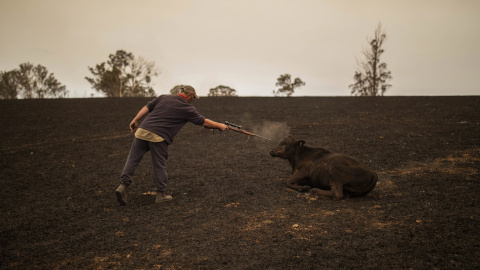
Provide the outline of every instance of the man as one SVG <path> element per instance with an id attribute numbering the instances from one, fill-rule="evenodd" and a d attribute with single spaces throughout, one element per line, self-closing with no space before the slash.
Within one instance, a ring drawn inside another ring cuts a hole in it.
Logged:
<path id="1" fill-rule="evenodd" d="M 229 129 L 226 125 L 207 119 L 198 113 L 195 107 L 189 103 L 198 97 L 194 88 L 190 86 L 183 86 L 179 95 L 163 95 L 158 97 L 147 103 L 138 113 L 130 124 L 131 133 L 135 132 L 135 137 L 131 149 L 121 176 L 121 184 L 116 190 L 117 201 L 123 206 L 126 205 L 126 189 L 132 182 L 132 178 L 139 163 L 146 152 L 150 151 L 152 156 L 155 188 L 157 193 L 155 202 L 160 203 L 166 201 L 171 200 L 172 196 L 164 194 L 167 181 L 166 162 L 168 155 L 168 145 L 172 143 L 175 136 L 182 127 L 188 122 L 198 125 L 202 125 L 206 128 L 224 130 Z M 147 113 L 148 114 L 139 127 L 138 123 Z"/>

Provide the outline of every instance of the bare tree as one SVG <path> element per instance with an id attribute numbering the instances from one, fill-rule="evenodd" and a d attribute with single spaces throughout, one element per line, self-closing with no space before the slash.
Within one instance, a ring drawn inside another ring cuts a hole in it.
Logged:
<path id="1" fill-rule="evenodd" d="M 153 76 L 158 76 L 158 72 L 155 67 L 155 63 L 147 60 L 142 57 L 138 57 L 133 60 L 131 64 L 131 73 L 127 77 L 127 86 L 131 89 L 130 93 L 134 96 L 154 96 L 155 93 L 151 84 Z"/>
<path id="2" fill-rule="evenodd" d="M 358 68 L 353 77 L 355 82 L 348 87 L 352 89 L 351 95 L 370 96 L 383 96 L 386 90 L 392 86 L 388 83 L 392 78 L 391 73 L 387 68 L 387 64 L 381 62 L 380 57 L 384 52 L 383 45 L 387 38 L 386 34 L 382 29 L 382 25 L 379 23 L 375 31 L 373 38 L 366 38 L 371 48 L 363 50 L 363 54 L 365 58 L 363 61 L 357 61 Z"/>

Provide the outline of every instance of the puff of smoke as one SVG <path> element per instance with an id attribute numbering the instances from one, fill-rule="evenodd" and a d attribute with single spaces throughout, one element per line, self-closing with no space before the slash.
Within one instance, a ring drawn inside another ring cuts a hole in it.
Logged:
<path id="1" fill-rule="evenodd" d="M 290 129 L 287 124 L 286 122 L 277 122 L 264 120 L 261 124 L 253 126 L 252 131 L 253 129 L 253 133 L 257 134 L 264 137 L 271 139 L 271 142 L 263 145 L 269 146 L 275 144 L 276 144 L 281 140 L 290 134 Z M 258 141 L 260 140 L 255 140 Z"/>
<path id="2" fill-rule="evenodd" d="M 259 123 L 259 121 L 253 117 L 251 113 L 246 112 L 238 119 L 231 119 L 233 123 L 240 124 L 244 129 L 248 131 L 267 138 L 271 139 L 271 141 L 266 140 L 259 138 L 255 138 L 254 141 L 257 146 L 268 150 L 290 134 L 290 129 L 286 122 L 277 122 L 273 121 L 265 120 Z M 237 120 L 241 121 L 236 122 Z"/>

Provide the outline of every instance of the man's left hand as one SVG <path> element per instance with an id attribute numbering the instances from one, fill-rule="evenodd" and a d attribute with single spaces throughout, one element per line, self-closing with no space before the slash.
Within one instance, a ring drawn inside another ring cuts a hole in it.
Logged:
<path id="1" fill-rule="evenodd" d="M 137 130 L 138 126 L 138 122 L 134 120 L 134 122 L 133 120 L 130 124 L 130 128 L 132 134 L 133 133 Z"/>

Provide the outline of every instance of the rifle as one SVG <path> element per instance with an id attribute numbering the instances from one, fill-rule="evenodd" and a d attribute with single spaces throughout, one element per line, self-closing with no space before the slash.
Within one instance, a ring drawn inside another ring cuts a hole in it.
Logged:
<path id="1" fill-rule="evenodd" d="M 265 137 L 249 132 L 246 131 L 241 128 L 241 126 L 231 123 L 227 121 L 224 121 L 225 125 L 227 126 L 229 130 L 233 130 L 233 131 L 245 134 L 251 136 L 255 136 L 266 140 L 270 140 L 271 142 L 271 139 Z"/>

